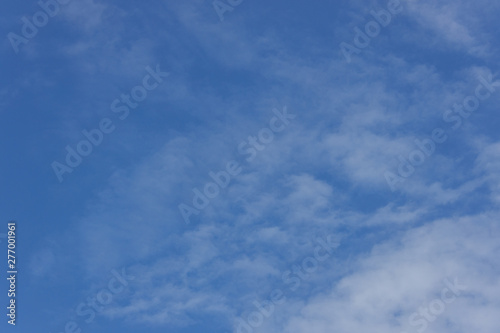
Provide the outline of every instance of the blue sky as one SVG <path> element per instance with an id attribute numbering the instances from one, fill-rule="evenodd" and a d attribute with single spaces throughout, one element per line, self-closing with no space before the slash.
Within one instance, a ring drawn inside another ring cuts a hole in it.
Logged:
<path id="1" fill-rule="evenodd" d="M 52 15 L 36 14 L 42 10 L 36 0 L 4 3 L 0 24 L 3 35 L 0 86 L 1 139 L 0 246 L 5 250 L 8 220 L 18 220 L 18 317 L 15 329 L 2 320 L 2 331 L 33 332 L 278 332 L 301 333 L 352 332 L 496 332 L 499 326 L 499 258 L 500 148 L 498 105 L 500 98 L 498 18 L 500 3 L 491 0 L 381 1 L 219 1 L 196 0 L 152 2 L 72 0 L 48 8 Z M 23 17 L 33 24 L 34 15 L 41 22 L 34 37 L 23 36 Z M 107 304 L 88 305 L 95 297 Z M 68 148 L 79 156 L 67 160 Z M 1 304 L 9 302 L 3 290 Z M 94 133 L 90 140 L 82 132 Z"/>

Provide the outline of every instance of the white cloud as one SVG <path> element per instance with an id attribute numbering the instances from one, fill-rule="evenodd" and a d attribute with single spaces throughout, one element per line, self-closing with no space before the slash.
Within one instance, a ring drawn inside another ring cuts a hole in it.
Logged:
<path id="1" fill-rule="evenodd" d="M 354 267 L 354 273 L 347 275 L 324 296 L 319 295 L 310 300 L 300 311 L 278 314 L 288 319 L 283 327 L 274 327 L 264 331 L 273 332 L 277 331 L 319 333 L 335 331 L 343 331 L 408 332 L 416 332 L 415 327 L 409 326 L 408 317 L 422 306 L 435 299 L 446 285 L 442 279 L 457 277 L 460 283 L 469 287 L 454 303 L 447 305 L 446 312 L 429 325 L 429 331 L 456 332 L 468 332 L 472 330 L 477 332 L 491 333 L 493 327 L 498 327 L 499 323 L 497 316 L 487 315 L 499 310 L 500 306 L 497 300 L 500 293 L 500 287 L 496 278 L 499 272 L 498 266 L 494 264 L 498 255 L 498 241 L 490 232 L 495 229 L 498 236 L 495 219 L 484 216 L 471 216 L 455 219 L 438 220 L 410 231 L 401 239 L 397 238 L 374 247 L 370 254 L 358 258 Z"/>

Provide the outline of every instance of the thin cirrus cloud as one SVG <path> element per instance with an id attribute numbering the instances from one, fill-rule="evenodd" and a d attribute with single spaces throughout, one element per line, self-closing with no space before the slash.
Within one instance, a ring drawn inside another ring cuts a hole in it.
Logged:
<path id="1" fill-rule="evenodd" d="M 493 1 L 439 1 L 429 4 L 416 1 L 401 1 L 404 10 L 347 64 L 338 45 L 354 38 L 354 28 L 371 20 L 370 11 L 387 9 L 387 1 L 342 1 L 327 4 L 242 2 L 220 20 L 210 1 L 169 2 L 139 6 L 130 2 L 90 1 L 69 3 L 15 58 L 39 69 L 21 68 L 9 91 L 28 92 L 25 102 L 16 93 L 5 104 L 10 107 L 22 102 L 19 115 L 47 100 L 47 114 L 39 113 L 40 122 L 55 131 L 41 131 L 34 120 L 29 122 L 33 137 L 12 144 L 19 149 L 41 140 L 29 153 L 33 169 L 45 170 L 31 185 L 43 205 L 43 219 L 53 221 L 54 231 L 36 233 L 28 261 L 32 286 L 53 288 L 62 279 L 63 287 L 76 292 L 56 293 L 41 313 L 53 319 L 40 324 L 48 330 L 61 331 L 67 321 L 76 321 L 84 331 L 108 331 L 239 332 L 307 332 L 356 331 L 413 332 L 426 331 L 491 333 L 498 325 L 498 264 L 498 151 L 496 106 L 500 98 L 500 88 L 454 131 L 442 115 L 473 92 L 481 77 L 497 82 L 495 21 L 498 7 Z M 109 107 L 113 100 L 139 83 L 146 67 L 158 64 L 170 74 L 61 185 L 51 172 L 50 162 L 64 154 L 64 144 L 82 141 L 81 131 L 114 114 Z M 104 307 L 89 327 L 74 309 L 108 282 L 111 271 L 127 266 L 136 278 L 127 290 Z M 193 189 L 211 181 L 209 172 L 223 170 L 231 159 L 241 162 L 242 171 L 186 225 L 177 205 L 192 201 Z M 392 191 L 384 175 L 387 170 L 397 174 L 400 155 L 406 158 L 436 127 L 446 128 L 448 139 Z M 297 117 L 247 164 L 237 146 L 268 125 L 275 109 L 284 108 Z M 468 287 L 438 317 L 422 322 L 419 308 L 430 305 L 455 278 Z M 329 258 L 307 273 L 307 258 L 314 258 L 318 240 L 333 234 L 338 245 Z M 275 290 L 283 291 L 284 301 L 273 303 L 272 311 L 264 311 Z M 51 55 L 53 71 L 37 65 L 48 61 L 44 55 Z M 42 295 L 38 294 L 26 299 L 33 304 L 32 314 Z M 20 179 L 21 171 L 8 171 L 9 179 Z M 14 114 L 8 119 L 17 126 L 22 122 Z"/>

